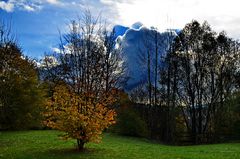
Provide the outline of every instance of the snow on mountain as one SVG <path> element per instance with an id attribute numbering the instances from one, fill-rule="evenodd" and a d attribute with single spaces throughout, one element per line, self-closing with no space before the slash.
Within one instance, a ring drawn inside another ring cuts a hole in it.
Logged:
<path id="1" fill-rule="evenodd" d="M 145 27 L 142 23 L 138 22 L 133 24 L 130 28 L 118 25 L 115 28 L 116 33 L 118 36 L 117 40 L 117 44 L 122 48 L 123 52 L 123 56 L 126 64 L 127 70 L 127 75 L 129 79 L 125 87 L 126 90 L 128 91 L 134 88 L 140 84 L 145 84 L 147 81 L 147 51 L 151 52 L 150 53 L 151 73 L 151 79 L 154 80 L 154 73 L 153 75 L 154 70 L 153 65 L 155 61 L 156 49 L 156 38 L 157 36 L 158 60 L 162 56 L 164 56 L 174 38 L 178 34 L 177 30 L 169 30 L 165 32 L 160 32 L 156 29 L 152 27 L 150 28 Z M 160 59 L 158 61 L 158 65 L 161 65 Z"/>

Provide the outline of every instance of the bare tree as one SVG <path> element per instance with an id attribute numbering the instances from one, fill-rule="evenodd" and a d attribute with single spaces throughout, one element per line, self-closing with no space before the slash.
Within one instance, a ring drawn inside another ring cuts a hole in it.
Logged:
<path id="1" fill-rule="evenodd" d="M 236 53 L 233 48 L 231 40 L 221 33 L 217 37 L 215 32 L 212 31 L 210 27 L 206 22 L 201 25 L 196 21 L 191 22 L 193 23 L 187 24 L 175 41 L 172 52 L 169 56 L 168 62 L 169 66 L 168 79 L 168 91 L 167 96 L 174 104 L 181 108 L 188 131 L 192 134 L 195 143 L 203 141 L 203 135 L 207 133 L 211 133 L 210 125 L 216 116 L 221 117 L 215 113 L 221 112 L 221 109 L 229 96 L 234 89 L 233 84 L 234 86 L 233 76 L 236 69 L 235 64 L 235 55 Z M 174 82 L 171 82 L 172 78 Z M 170 86 L 171 83 L 173 87 Z"/>

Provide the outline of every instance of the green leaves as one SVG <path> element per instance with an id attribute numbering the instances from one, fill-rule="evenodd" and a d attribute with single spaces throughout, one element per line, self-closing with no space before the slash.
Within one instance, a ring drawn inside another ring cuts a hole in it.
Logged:
<path id="1" fill-rule="evenodd" d="M 0 45 L 0 57 L 1 55 L 0 63 L 3 64 L 0 69 L 0 101 L 1 105 L 0 114 L 0 129 L 24 129 L 34 127 L 40 127 L 40 106 L 43 101 L 44 92 L 38 83 L 38 79 L 37 72 L 34 66 L 34 63 L 26 58 L 22 57 L 21 51 L 16 44 L 13 44 Z"/>

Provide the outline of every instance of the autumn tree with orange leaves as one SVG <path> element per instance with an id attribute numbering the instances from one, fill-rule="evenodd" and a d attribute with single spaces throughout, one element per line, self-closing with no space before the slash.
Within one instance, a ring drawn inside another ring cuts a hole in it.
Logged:
<path id="1" fill-rule="evenodd" d="M 94 96 L 88 95 L 80 95 L 74 92 L 66 86 L 62 85 L 56 87 L 52 99 L 48 100 L 46 107 L 46 110 L 44 114 L 46 118 L 44 122 L 48 127 L 66 132 L 60 137 L 63 139 L 68 139 L 70 138 L 77 139 L 78 149 L 81 150 L 83 149 L 85 143 L 90 142 L 95 142 L 97 143 L 101 141 L 101 135 L 103 130 L 107 128 L 112 124 L 115 123 L 114 118 L 116 114 L 114 110 L 106 108 L 108 104 L 112 104 L 114 102 L 114 98 L 111 95 L 105 98 L 101 98 L 105 101 L 101 101 L 94 102 Z M 87 96 L 88 100 L 85 99 Z"/>
<path id="2" fill-rule="evenodd" d="M 61 37 L 60 52 L 57 54 L 51 56 L 47 56 L 43 61 L 42 71 L 44 72 L 44 80 L 50 83 L 52 93 L 49 100 L 46 105 L 44 114 L 45 118 L 44 123 L 49 127 L 65 132 L 64 139 L 70 138 L 77 139 L 78 150 L 82 150 L 84 148 L 84 144 L 88 142 L 100 142 L 102 131 L 112 124 L 115 123 L 114 118 L 116 114 L 112 108 L 116 98 L 116 89 L 123 73 L 122 63 L 120 56 L 120 52 L 115 49 L 114 50 L 113 33 L 107 33 L 105 27 L 100 23 L 99 18 L 94 18 L 88 10 L 78 21 L 72 21 L 70 25 L 69 24 L 70 33 Z"/>

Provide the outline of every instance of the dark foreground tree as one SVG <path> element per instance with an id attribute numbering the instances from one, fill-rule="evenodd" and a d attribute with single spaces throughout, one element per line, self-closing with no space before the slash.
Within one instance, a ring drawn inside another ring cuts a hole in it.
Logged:
<path id="1" fill-rule="evenodd" d="M 221 118 L 226 112 L 224 111 L 227 106 L 226 104 L 233 93 L 237 91 L 235 84 L 235 74 L 237 74 L 237 67 L 239 52 L 237 48 L 236 42 L 229 38 L 223 33 L 216 35 L 216 33 L 212 31 L 210 27 L 206 22 L 201 25 L 196 20 L 186 25 L 180 34 L 176 39 L 171 51 L 168 56 L 167 62 L 168 64 L 167 83 L 167 99 L 171 99 L 167 103 L 171 102 L 173 106 L 181 109 L 188 132 L 192 135 L 194 143 L 200 142 L 204 142 L 209 135 L 215 135 Z"/>

